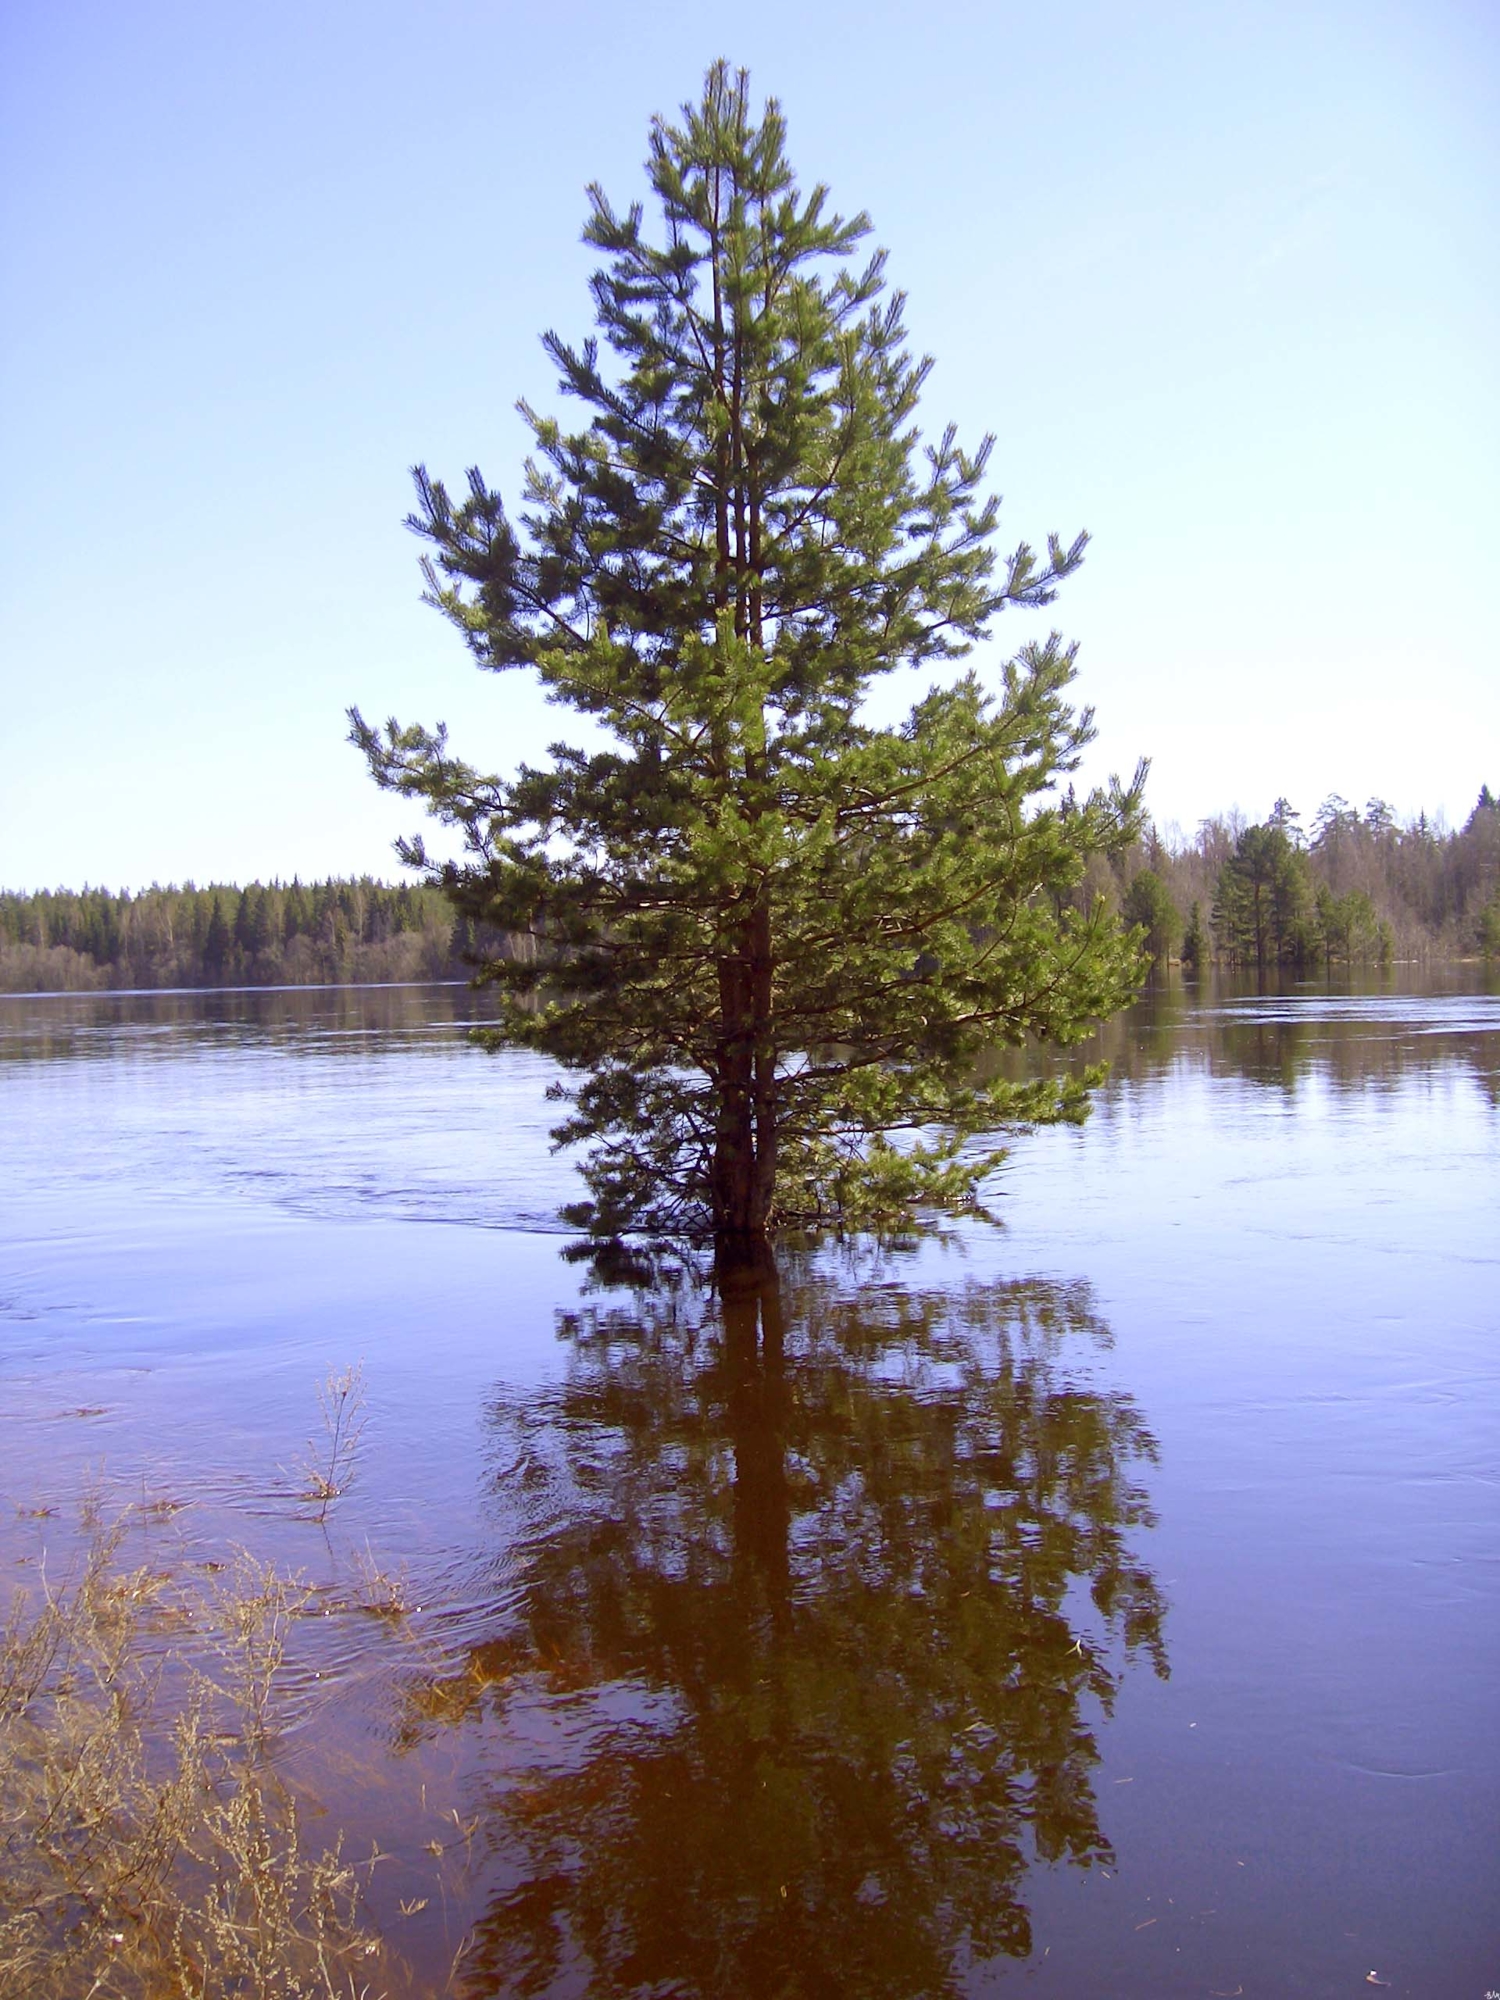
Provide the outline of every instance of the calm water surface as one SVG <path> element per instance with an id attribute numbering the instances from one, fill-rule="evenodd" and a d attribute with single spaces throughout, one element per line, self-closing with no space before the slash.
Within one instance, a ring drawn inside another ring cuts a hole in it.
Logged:
<path id="1" fill-rule="evenodd" d="M 1088 1127 L 1018 1140 L 994 1205 L 1004 1220 L 879 1258 L 827 1254 L 788 1266 L 777 1298 L 726 1300 L 591 1286 L 552 1220 L 572 1170 L 548 1151 L 547 1064 L 520 1052 L 487 1058 L 463 1039 L 476 1000 L 459 988 L 0 999 L 0 1581 L 66 1569 L 81 1491 L 127 1504 L 163 1565 L 243 1544 L 325 1585 L 371 1561 L 405 1578 L 408 1618 L 308 1617 L 295 1632 L 282 1754 L 289 1777 L 359 1851 L 381 1844 L 371 1894 L 421 1993 L 435 1991 L 466 1938 L 458 1991 L 560 1995 L 1329 1995 L 1372 1991 L 1481 2000 L 1500 1975 L 1500 998 L 1456 985 L 1422 992 L 1156 995 L 1108 1031 L 1114 1074 Z M 371 1405 L 356 1482 L 319 1525 L 289 1495 L 326 1372 L 362 1359 Z"/>

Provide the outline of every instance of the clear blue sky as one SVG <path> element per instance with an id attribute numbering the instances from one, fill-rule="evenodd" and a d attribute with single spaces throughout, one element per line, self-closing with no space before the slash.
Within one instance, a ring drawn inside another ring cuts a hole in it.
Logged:
<path id="1" fill-rule="evenodd" d="M 553 400 L 540 330 L 588 330 L 583 185 L 597 176 L 620 201 L 639 192 L 648 116 L 696 94 L 706 63 L 722 52 L 783 101 L 798 169 L 872 215 L 919 343 L 935 355 L 929 422 L 994 433 L 1009 538 L 1091 529 L 1093 552 L 1049 617 L 1081 643 L 1079 694 L 1098 711 L 1097 774 L 1153 757 L 1152 809 L 1186 827 L 1233 802 L 1257 817 L 1283 792 L 1308 816 L 1327 790 L 1464 817 L 1482 781 L 1500 785 L 1500 13 L 1489 0 L 1271 4 L 898 5 L 502 4 L 502 0 L 8 0 L 0 13 L 0 510 L 0 886 L 395 870 L 388 842 L 413 814 L 375 792 L 343 737 L 343 707 L 449 722 L 466 756 L 502 768 L 555 736 L 560 722 L 514 678 L 483 677 L 418 594 L 406 468 L 417 459 L 454 478 L 474 459 L 509 492 L 522 450 L 514 399 Z M 1001 620 L 1004 652 L 1030 634 Z"/>

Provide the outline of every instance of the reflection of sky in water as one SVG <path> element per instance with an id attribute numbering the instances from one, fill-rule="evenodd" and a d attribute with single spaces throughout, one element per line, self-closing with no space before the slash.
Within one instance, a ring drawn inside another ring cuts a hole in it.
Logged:
<path id="1" fill-rule="evenodd" d="M 0 1008 L 0 1076 L 10 1130 L 27 1151 L 31 1186 L 39 1174 L 56 1187 L 122 1180 L 144 1193 L 241 1193 L 329 1216 L 376 1209 L 394 1216 L 527 1229 L 553 1229 L 568 1172 L 550 1157 L 547 1133 L 557 1114 L 544 1098 L 552 1066 L 518 1051 L 489 1060 L 465 1040 L 466 992 L 373 990 L 356 1000 L 349 994 L 209 996 L 210 1006 L 246 1005 L 249 1019 L 196 1020 L 182 998 L 14 1002 Z M 188 1015 L 179 1025 L 151 1019 L 174 1009 Z"/>
<path id="2" fill-rule="evenodd" d="M 1480 995 L 1425 995 L 1416 1005 L 1410 995 L 1307 995 L 1273 999 L 1225 999 L 1218 1011 L 1227 1022 L 1270 1023 L 1317 1028 L 1324 1025 L 1346 1025 L 1365 1030 L 1394 1025 L 1406 1033 L 1446 1035 L 1494 1033 L 1500 1021 L 1500 1000 Z"/>
<path id="3" fill-rule="evenodd" d="M 1495 1982 L 1500 1832 L 1500 1497 L 1494 1445 L 1500 1402 L 1500 999 L 1469 993 L 1224 998 L 1207 1008 L 1175 988 L 1105 1031 L 1113 1074 L 1088 1125 L 1018 1138 L 998 1185 L 999 1231 L 969 1226 L 880 1265 L 830 1263 L 884 1326 L 905 1292 L 1022 1277 L 1089 1287 L 1100 1337 L 1064 1345 L 1057 1366 L 1079 1396 L 1129 1396 L 1161 1449 L 1141 1478 L 1158 1523 L 1139 1544 L 1166 1597 L 1171 1680 L 1125 1676 L 1093 1780 L 1117 1871 L 1034 1869 L 1026 1885 L 1037 1952 L 1015 1971 L 1031 1990 L 1060 1995 L 1353 1990 L 1372 1966 L 1412 1994 L 1482 1991 Z M 191 1502 L 152 1531 L 164 1549 L 227 1534 L 318 1576 L 365 1544 L 409 1575 L 426 1645 L 453 1662 L 515 1626 L 526 1582 L 526 1536 L 569 1521 L 556 1489 L 527 1487 L 519 1451 L 498 1454 L 494 1410 L 561 1412 L 573 1363 L 557 1315 L 590 1307 L 550 1221 L 570 1176 L 548 1145 L 547 1065 L 522 1053 L 488 1058 L 463 1041 L 472 997 L 459 988 L 371 992 L 0 999 L 0 1589 L 50 1549 L 65 1559 L 69 1500 L 91 1467 L 125 1490 Z M 564 1768 L 622 1730 L 664 1740 L 684 1713 L 673 1687 L 629 1671 L 571 1696 L 528 1682 L 509 1713 L 380 1763 L 392 1734 L 377 1625 L 330 1621 L 304 1634 L 292 1756 L 321 1785 L 336 1751 L 364 1772 L 348 1803 L 352 1836 L 386 1840 L 421 1791 L 457 1798 L 520 1767 Z M 314 1385 L 327 1367 L 364 1357 L 373 1413 L 360 1480 L 323 1530 L 290 1516 L 277 1481 L 316 1424 Z M 963 1383 L 962 1362 L 875 1344 L 860 1391 L 942 1400 Z M 793 1436 L 785 1462 L 812 1493 L 818 1452 Z M 800 1561 L 818 1544 L 816 1519 L 796 1518 L 789 1546 Z M 687 1479 L 691 1440 L 666 1441 L 661 1466 Z M 20 1502 L 57 1504 L 56 1519 L 20 1519 Z"/>
<path id="4" fill-rule="evenodd" d="M 377 1211 L 397 1217 L 553 1230 L 556 1208 L 573 1194 L 569 1164 L 551 1153 L 548 1131 L 559 1113 L 544 1100 L 552 1066 L 521 1051 L 490 1058 L 467 1044 L 466 1025 L 482 1002 L 462 989 L 424 988 L 194 995 L 11 997 L 0 1000 L 0 1077 L 10 1166 L 31 1190 L 108 1183 L 161 1194 L 241 1193 L 327 1216 Z M 1479 1117 L 1500 1088 L 1500 999 L 1475 994 L 1382 995 L 1225 998 L 1213 1007 L 1145 1003 L 1105 1031 L 1099 1045 L 1114 1074 L 1096 1102 L 1095 1128 L 1121 1117 L 1165 1120 L 1176 1162 L 1198 1176 L 1178 1142 L 1187 1129 L 1200 1136 L 1227 1116 L 1223 1088 L 1175 1090 L 1167 1107 L 1162 1070 L 1294 1089 L 1299 1119 L 1346 1118 L 1345 1142 L 1360 1140 L 1360 1108 L 1329 1103 L 1328 1094 L 1444 1084 L 1445 1116 L 1460 1123 Z M 1249 1093 L 1232 1113 L 1242 1140 L 1251 1140 L 1277 1108 Z M 1304 1170 L 1321 1173 L 1325 1162 L 1309 1155 Z"/>

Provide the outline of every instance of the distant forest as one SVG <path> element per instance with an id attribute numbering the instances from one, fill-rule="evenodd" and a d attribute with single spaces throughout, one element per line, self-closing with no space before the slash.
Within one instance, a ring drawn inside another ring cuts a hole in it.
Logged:
<path id="1" fill-rule="evenodd" d="M 475 940 L 438 890 L 417 883 L 392 886 L 362 878 L 308 883 L 153 887 L 135 894 L 87 888 L 23 894 L 0 892 L 0 991 L 59 991 L 140 988 L 381 983 L 467 978 Z"/>
<path id="2" fill-rule="evenodd" d="M 1251 825 L 1237 814 L 1203 821 L 1192 839 L 1164 839 L 1156 830 L 1109 860 L 1097 859 L 1082 889 L 1085 898 L 1101 892 L 1145 931 L 1148 950 L 1159 963 L 1178 958 L 1188 968 L 1213 964 L 1264 971 L 1276 968 L 1327 972 L 1372 964 L 1500 956 L 1500 804 L 1485 785 L 1462 828 L 1455 832 L 1423 815 L 1403 824 L 1386 801 L 1372 798 L 1361 813 L 1336 794 L 1325 799 L 1306 829 L 1288 800 L 1279 799 L 1265 823 Z"/>
<path id="3" fill-rule="evenodd" d="M 1098 857 L 1074 893 L 1081 903 L 1102 894 L 1143 932 L 1157 963 L 1334 972 L 1362 965 L 1475 957 L 1500 958 L 1500 804 L 1486 786 L 1461 830 L 1452 831 L 1421 816 L 1406 824 L 1379 798 L 1360 812 L 1335 795 L 1324 801 L 1307 829 L 1285 799 L 1257 826 L 1235 815 L 1205 820 L 1191 839 L 1164 837 L 1154 828 L 1111 858 Z M 155 887 L 134 894 L 92 889 L 0 894 L 0 991 L 379 983 L 466 978 L 476 945 L 490 952 L 512 949 L 500 935 L 477 940 L 434 887 L 359 879 L 309 883 Z"/>

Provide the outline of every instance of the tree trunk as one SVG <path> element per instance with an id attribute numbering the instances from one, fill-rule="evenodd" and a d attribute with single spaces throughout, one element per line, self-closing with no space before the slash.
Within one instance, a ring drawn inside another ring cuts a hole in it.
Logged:
<path id="1" fill-rule="evenodd" d="M 756 902 L 740 933 L 740 950 L 719 961 L 720 1034 L 717 1113 L 711 1181 L 716 1263 L 721 1270 L 762 1270 L 768 1263 L 776 1168 L 775 1051 L 770 1039 L 772 972 L 769 907 L 763 894 Z"/>

